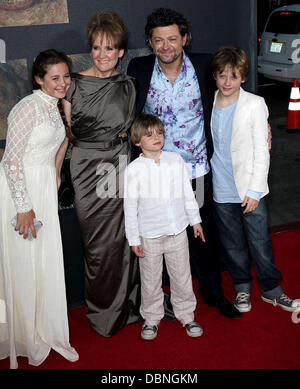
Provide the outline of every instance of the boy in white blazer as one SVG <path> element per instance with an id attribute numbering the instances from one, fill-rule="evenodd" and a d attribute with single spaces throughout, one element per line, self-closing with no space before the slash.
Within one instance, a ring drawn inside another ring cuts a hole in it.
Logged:
<path id="1" fill-rule="evenodd" d="M 300 306 L 299 302 L 290 298 L 284 293 L 280 284 L 282 277 L 280 271 L 274 266 L 271 240 L 268 232 L 266 207 L 264 197 L 269 191 L 267 182 L 269 166 L 268 131 L 268 109 L 263 98 L 242 90 L 241 85 L 247 78 L 249 71 L 249 63 L 246 53 L 238 47 L 230 46 L 222 46 L 213 57 L 212 66 L 214 76 L 218 90 L 215 95 L 211 123 L 214 151 L 211 161 L 213 176 L 213 188 L 215 221 L 218 229 L 220 241 L 225 253 L 224 263 L 234 280 L 234 286 L 237 293 L 234 305 L 241 312 L 248 312 L 251 308 L 250 296 L 252 284 L 251 265 L 250 254 L 257 268 L 257 275 L 261 290 L 262 300 L 288 311 L 294 311 Z"/>

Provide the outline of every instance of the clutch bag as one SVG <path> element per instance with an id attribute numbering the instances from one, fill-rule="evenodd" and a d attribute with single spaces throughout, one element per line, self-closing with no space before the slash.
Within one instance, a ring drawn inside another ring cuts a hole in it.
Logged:
<path id="1" fill-rule="evenodd" d="M 34 219 L 34 226 L 37 234 L 38 231 L 42 226 L 43 225 L 41 221 L 40 221 L 35 218 Z M 31 228 L 29 228 L 28 231 L 28 235 L 27 239 L 31 241 L 32 239 L 33 241 L 33 236 Z M 14 227 L 16 227 L 17 221 L 17 216 L 14 216 L 11 221 L 11 225 Z"/>

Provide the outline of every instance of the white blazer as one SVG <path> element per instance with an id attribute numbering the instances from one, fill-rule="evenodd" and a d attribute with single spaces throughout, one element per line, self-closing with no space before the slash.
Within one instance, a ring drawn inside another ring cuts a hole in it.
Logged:
<path id="1" fill-rule="evenodd" d="M 245 91 L 240 87 L 240 93 L 235 110 L 232 127 L 231 145 L 230 146 L 234 179 L 239 196 L 243 200 L 248 190 L 262 192 L 261 198 L 269 192 L 268 183 L 268 175 L 270 159 L 267 140 L 268 138 L 268 109 L 265 103 L 264 98 Z M 216 91 L 213 107 L 215 107 L 218 91 Z"/>

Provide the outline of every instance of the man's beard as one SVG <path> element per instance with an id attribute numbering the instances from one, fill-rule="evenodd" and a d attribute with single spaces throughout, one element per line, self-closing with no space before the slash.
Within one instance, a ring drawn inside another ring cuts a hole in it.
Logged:
<path id="1" fill-rule="evenodd" d="M 174 62 L 181 56 L 182 52 L 178 53 L 177 52 L 172 55 L 173 56 L 168 56 L 166 60 L 165 57 L 159 53 L 156 53 L 157 56 L 160 62 L 164 64 L 170 64 Z"/>

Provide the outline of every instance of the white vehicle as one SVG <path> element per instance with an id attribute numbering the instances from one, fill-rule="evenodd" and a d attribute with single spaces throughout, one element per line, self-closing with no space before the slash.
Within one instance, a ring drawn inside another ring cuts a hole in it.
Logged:
<path id="1" fill-rule="evenodd" d="M 272 11 L 267 21 L 265 28 L 261 37 L 259 54 L 258 59 L 258 72 L 262 74 L 267 78 L 286 82 L 291 82 L 295 79 L 300 80 L 300 4 L 294 4 L 281 7 Z"/>

